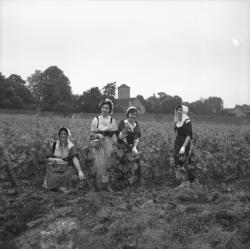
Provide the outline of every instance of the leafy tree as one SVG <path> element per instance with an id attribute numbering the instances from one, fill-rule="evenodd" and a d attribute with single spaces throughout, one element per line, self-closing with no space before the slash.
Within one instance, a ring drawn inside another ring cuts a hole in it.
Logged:
<path id="1" fill-rule="evenodd" d="M 163 98 L 168 96 L 170 95 L 168 95 L 164 92 L 159 92 L 157 93 L 159 97 L 159 98 Z"/>
<path id="2" fill-rule="evenodd" d="M 42 71 L 38 70 L 35 70 L 35 73 L 31 74 L 31 76 L 27 77 L 28 87 L 32 94 L 35 100 L 37 105 L 39 106 L 42 99 L 42 85 L 43 87 L 42 80 Z"/>
<path id="3" fill-rule="evenodd" d="M 85 112 L 96 113 L 100 111 L 99 106 L 100 102 L 102 98 L 102 94 L 98 87 L 94 87 L 84 92 L 83 93 L 79 98 L 79 104 L 80 110 L 81 112 Z"/>
<path id="4" fill-rule="evenodd" d="M 204 101 L 206 102 L 205 103 L 209 114 L 219 114 L 223 109 L 223 100 L 219 97 L 210 97 Z"/>
<path id="5" fill-rule="evenodd" d="M 219 97 L 210 97 L 207 99 L 201 98 L 200 100 L 190 103 L 189 107 L 191 112 L 195 113 L 196 114 L 218 114 L 222 112 L 223 108 L 223 100 Z"/>
<path id="6" fill-rule="evenodd" d="M 137 95 L 137 97 L 136 97 L 141 103 L 145 105 L 146 103 L 145 99 L 144 99 L 143 95 Z"/>
<path id="7" fill-rule="evenodd" d="M 171 112 L 169 113 L 173 113 L 175 108 L 177 108 L 175 107 L 181 104 L 182 104 L 182 98 L 180 96 L 176 95 L 172 97 L 174 98 L 171 99 L 171 103 L 169 107 L 171 108 Z"/>
<path id="8" fill-rule="evenodd" d="M 0 72 L 0 81 L 5 80 L 5 76 Z"/>
<path id="9" fill-rule="evenodd" d="M 150 97 L 146 99 L 146 108 L 147 112 L 151 113 L 155 113 L 159 112 L 159 99 L 157 99 L 157 98 L 154 93 L 153 96 Z"/>
<path id="10" fill-rule="evenodd" d="M 10 98 L 12 94 L 11 90 L 10 85 L 7 84 L 5 76 L 1 73 L 0 74 L 0 107 L 3 108 L 11 108 L 11 103 Z"/>
<path id="11" fill-rule="evenodd" d="M 182 103 L 182 101 L 181 97 L 177 96 L 178 95 L 174 96 L 169 95 L 164 92 L 159 92 L 157 97 L 154 95 L 145 100 L 147 112 L 156 113 L 171 114 L 173 113 L 175 108 L 177 105 Z"/>
<path id="12" fill-rule="evenodd" d="M 145 107 L 146 108 L 146 104 L 147 106 L 146 101 L 142 95 L 137 95 L 137 97 L 136 97 Z M 146 110 L 146 111 L 147 111 L 148 110 Z"/>
<path id="13" fill-rule="evenodd" d="M 189 108 L 191 113 L 192 112 L 196 114 L 206 114 L 208 113 L 207 110 L 206 104 L 202 101 L 201 100 L 197 100 L 197 101 L 190 103 Z"/>
<path id="14" fill-rule="evenodd" d="M 26 108 L 31 108 L 34 103 L 34 100 L 31 93 L 27 87 L 25 86 L 25 82 L 21 77 L 21 76 L 15 74 L 11 74 L 8 78 L 5 78 L 1 73 L 0 80 L 0 107 L 5 108 L 15 108 L 19 109 Z"/>
<path id="15" fill-rule="evenodd" d="M 77 113 L 81 112 L 80 103 L 80 96 L 79 94 L 75 94 L 75 96 L 73 93 L 72 98 L 72 104 L 74 112 Z"/>
<path id="16" fill-rule="evenodd" d="M 164 92 L 159 92 L 158 95 L 159 96 L 158 99 L 159 103 L 158 110 L 157 112 L 162 113 L 169 113 L 169 102 L 170 102 L 172 97 L 169 95 L 168 95 Z"/>
<path id="17" fill-rule="evenodd" d="M 41 71 L 37 70 L 28 79 L 29 84 L 29 88 L 31 89 L 34 96 L 41 107 L 42 110 L 53 111 L 55 110 L 58 111 L 58 106 L 63 106 L 58 104 L 59 102 L 63 102 L 68 105 L 72 104 L 72 95 L 70 83 L 69 79 L 64 75 L 63 71 L 56 66 L 51 66 L 41 73 Z"/>
<path id="18" fill-rule="evenodd" d="M 116 82 L 112 82 L 114 83 L 109 83 L 105 85 L 102 89 L 102 93 L 104 98 L 108 98 L 112 100 L 113 102 L 115 101 L 116 91 Z"/>

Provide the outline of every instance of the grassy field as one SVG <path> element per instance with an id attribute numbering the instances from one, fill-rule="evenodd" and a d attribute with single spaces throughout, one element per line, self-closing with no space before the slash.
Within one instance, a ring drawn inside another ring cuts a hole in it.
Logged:
<path id="1" fill-rule="evenodd" d="M 128 249 L 229 249 L 245 249 L 250 248 L 250 129 L 248 121 L 222 117 L 192 117 L 194 137 L 194 154 L 193 163 L 196 169 L 197 182 L 190 189 L 179 190 L 175 189 L 176 184 L 173 178 L 173 168 L 171 163 L 173 156 L 174 134 L 172 126 L 172 116 L 166 115 L 143 115 L 138 117 L 142 130 L 142 137 L 140 145 L 142 152 L 142 185 L 137 189 L 131 188 L 111 193 L 103 191 L 99 192 L 89 191 L 85 184 L 79 184 L 71 194 L 60 194 L 46 191 L 41 188 L 46 167 L 44 159 L 49 143 L 55 139 L 59 127 L 68 126 L 72 133 L 72 140 L 77 146 L 80 152 L 88 143 L 90 122 L 94 115 L 88 114 L 81 118 L 46 117 L 39 117 L 35 115 L 9 114 L 0 114 L 0 141 L 1 149 L 6 148 L 18 178 L 19 188 L 18 194 L 13 191 L 4 168 L 4 161 L 1 153 L 0 180 L 0 248 L 16 248 L 20 249 L 37 248 L 83 248 L 110 249 L 115 248 Z M 116 116 L 117 121 L 124 117 L 120 114 Z"/>

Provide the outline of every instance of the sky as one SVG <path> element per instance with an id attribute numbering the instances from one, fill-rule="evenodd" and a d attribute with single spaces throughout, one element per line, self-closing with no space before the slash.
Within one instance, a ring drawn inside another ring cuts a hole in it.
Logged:
<path id="1" fill-rule="evenodd" d="M 217 96 L 222 98 L 224 102 L 224 107 L 233 107 L 237 104 L 250 104 L 250 1 L 246 0 L 203 1 L 193 0 L 163 0 L 153 1 L 147 0 L 127 1 L 123 0 L 113 1 L 100 0 L 96 1 L 64 0 L 59 1 L 39 0 L 0 0 L 0 72 L 7 77 L 11 74 L 19 74 L 24 80 L 37 70 L 43 71 L 50 66 L 58 66 L 70 80 L 73 93 L 80 94 L 84 91 L 97 86 L 101 88 L 108 83 L 117 81 L 117 86 L 125 84 L 131 87 L 131 97 L 136 97 L 139 93 L 146 98 L 160 92 L 165 92 L 170 95 L 179 95 L 185 101 L 193 101 L 211 96 Z"/>

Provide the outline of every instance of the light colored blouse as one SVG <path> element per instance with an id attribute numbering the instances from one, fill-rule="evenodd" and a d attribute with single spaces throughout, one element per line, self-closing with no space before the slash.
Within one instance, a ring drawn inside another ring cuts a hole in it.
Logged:
<path id="1" fill-rule="evenodd" d="M 91 132 L 104 131 L 116 131 L 117 129 L 116 121 L 113 117 L 111 121 L 111 116 L 103 117 L 101 114 L 99 117 L 98 115 L 98 119 L 95 117 L 92 122 L 91 127 Z M 99 118 L 99 122 L 98 121 Z"/>
<path id="2" fill-rule="evenodd" d="M 65 147 L 60 146 L 57 148 L 55 148 L 54 155 L 55 157 L 60 158 L 67 158 L 69 155 L 69 151 L 68 146 L 63 146 Z"/>

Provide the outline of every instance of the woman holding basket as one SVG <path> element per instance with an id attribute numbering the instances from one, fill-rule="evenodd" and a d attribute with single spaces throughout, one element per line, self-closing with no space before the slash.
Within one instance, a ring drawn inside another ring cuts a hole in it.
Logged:
<path id="1" fill-rule="evenodd" d="M 69 139 L 70 135 L 70 132 L 68 128 L 63 127 L 58 130 L 58 140 L 52 143 L 50 149 L 50 153 L 48 157 L 48 163 L 46 171 L 46 175 L 44 183 L 44 187 L 49 190 L 58 190 L 66 193 L 71 186 L 73 176 L 76 176 L 77 172 L 80 180 L 86 179 L 84 175 L 80 165 L 79 158 L 75 147 Z"/>
<path id="2" fill-rule="evenodd" d="M 101 189 L 106 186 L 106 190 L 111 191 L 109 175 L 109 160 L 114 147 L 117 145 L 117 139 L 116 137 L 117 127 L 115 119 L 111 115 L 113 108 L 113 104 L 110 99 L 106 99 L 101 102 L 99 106 L 100 106 L 101 114 L 93 119 L 91 124 L 91 128 L 90 147 L 92 148 L 93 158 L 93 166 L 96 172 L 96 185 L 97 189 Z"/>
<path id="3" fill-rule="evenodd" d="M 116 158 L 120 162 L 118 168 L 115 164 L 112 168 L 114 172 L 114 176 L 113 183 L 116 187 L 118 189 L 134 185 L 138 185 L 140 182 L 140 153 L 138 150 L 139 140 L 141 136 L 141 130 L 139 124 L 136 120 L 137 114 L 137 107 L 131 105 L 126 112 L 126 119 L 120 121 L 118 128 L 118 149 L 119 153 L 116 153 Z"/>

